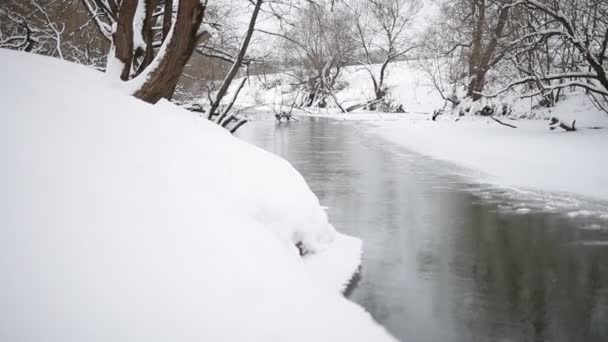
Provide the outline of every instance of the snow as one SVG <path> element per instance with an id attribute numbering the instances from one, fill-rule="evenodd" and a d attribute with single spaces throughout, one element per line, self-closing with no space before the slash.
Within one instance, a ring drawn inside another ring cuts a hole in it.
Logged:
<path id="1" fill-rule="evenodd" d="M 115 80 L 115 82 L 119 82 L 122 71 L 124 68 L 124 63 L 116 57 L 115 52 L 115 48 L 112 43 L 107 56 L 106 69 L 106 74 L 107 78 L 111 80 Z M 115 33 L 117 29 L 117 23 L 113 23 L 111 29 L 111 35 Z"/>
<path id="2" fill-rule="evenodd" d="M 202 23 L 197 31 L 197 36 L 201 36 L 205 33 L 213 34 L 211 33 L 214 32 L 214 29 L 209 25 L 205 23 Z"/>
<path id="3" fill-rule="evenodd" d="M 304 265 L 311 274 L 315 275 L 315 278 L 322 280 L 328 288 L 332 288 L 338 291 L 342 292 L 346 290 L 348 284 L 344 283 L 343 279 L 348 279 L 353 276 L 352 270 L 357 269 L 360 265 L 360 252 L 362 248 L 361 240 L 342 234 L 338 234 L 334 240 L 334 247 L 323 253 L 312 254 L 304 259 Z"/>
<path id="4" fill-rule="evenodd" d="M 344 298 L 339 292 L 360 264 L 361 240 L 337 233 L 327 220 L 325 212 L 300 175 L 286 161 L 235 138 L 222 129 L 165 101 L 153 106 L 137 100 L 108 85 L 107 78 L 91 69 L 48 58 L 0 49 L 1 96 L 0 129 L 0 189 L 0 275 L 0 336 L 7 341 L 388 341 L 394 340 L 360 307 Z M 308 254 L 301 258 L 294 243 L 301 242 Z"/>

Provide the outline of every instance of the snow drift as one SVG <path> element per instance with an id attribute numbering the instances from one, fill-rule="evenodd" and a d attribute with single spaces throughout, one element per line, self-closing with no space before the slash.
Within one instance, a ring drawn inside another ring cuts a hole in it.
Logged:
<path id="1" fill-rule="evenodd" d="M 9 341 L 388 341 L 393 339 L 361 308 L 342 297 L 340 291 L 359 264 L 360 240 L 336 233 L 306 182 L 286 161 L 230 136 L 226 131 L 167 102 L 152 107 L 109 87 L 103 75 L 87 68 L 44 57 L 0 50 L 1 102 L 0 121 L 0 189 L 0 338 Z M 295 244 L 300 242 L 309 254 L 302 259 Z"/>

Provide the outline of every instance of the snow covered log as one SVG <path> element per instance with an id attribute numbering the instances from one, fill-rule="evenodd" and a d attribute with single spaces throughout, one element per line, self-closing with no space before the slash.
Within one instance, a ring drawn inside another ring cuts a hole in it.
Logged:
<path id="1" fill-rule="evenodd" d="M 567 124 L 567 123 L 561 120 L 554 117 L 553 117 L 550 122 L 550 130 L 555 130 L 556 128 L 560 128 L 568 132 L 572 132 L 577 130 L 576 129 L 575 124 L 576 124 L 576 120 L 572 121 L 572 123 L 571 124 Z"/>

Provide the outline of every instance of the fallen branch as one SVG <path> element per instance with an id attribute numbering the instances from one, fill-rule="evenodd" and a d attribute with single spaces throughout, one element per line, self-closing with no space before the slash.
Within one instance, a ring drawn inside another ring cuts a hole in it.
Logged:
<path id="1" fill-rule="evenodd" d="M 505 123 L 495 118 L 494 116 L 490 115 L 489 117 L 493 120 L 502 125 L 512 128 L 516 128 L 518 127 L 507 123 Z"/>
<path id="2" fill-rule="evenodd" d="M 436 121 L 437 117 L 445 112 L 444 111 L 443 109 L 438 109 L 434 111 L 431 119 L 433 120 L 431 121 Z"/>
<path id="3" fill-rule="evenodd" d="M 330 95 L 334 101 L 337 106 L 338 106 L 342 113 L 346 113 L 346 111 L 339 102 L 337 98 L 336 97 L 333 92 L 330 92 Z"/>
<path id="4" fill-rule="evenodd" d="M 572 122 L 571 126 L 568 125 L 562 121 L 554 117 L 554 118 L 551 119 L 550 126 L 550 130 L 554 130 L 559 127 L 563 129 L 568 132 L 572 132 L 577 130 L 575 126 L 576 120 Z"/>
<path id="5" fill-rule="evenodd" d="M 248 78 L 249 77 L 244 77 L 233 95 L 228 105 L 220 117 L 218 118 L 217 123 L 221 125 L 223 120 L 226 118 L 233 106 L 237 99 L 240 92 L 243 88 Z"/>
<path id="6" fill-rule="evenodd" d="M 233 134 L 241 127 L 246 123 L 249 121 L 245 119 L 241 119 L 230 131 L 231 134 Z"/>
<path id="7" fill-rule="evenodd" d="M 356 109 L 361 108 L 363 107 L 377 104 L 383 101 L 383 99 L 376 99 L 378 100 L 373 100 L 363 103 L 351 106 L 345 109 L 346 112 L 350 112 Z"/>

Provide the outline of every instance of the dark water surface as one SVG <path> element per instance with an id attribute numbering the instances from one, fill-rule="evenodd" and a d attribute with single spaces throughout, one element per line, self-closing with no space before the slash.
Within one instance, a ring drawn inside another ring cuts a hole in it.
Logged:
<path id="1" fill-rule="evenodd" d="M 498 189 L 475 190 L 479 186 L 452 173 L 449 165 L 395 147 L 361 131 L 361 124 L 319 120 L 307 120 L 296 123 L 281 124 L 265 121 L 252 122 L 242 129 L 239 136 L 290 161 L 303 175 L 323 205 L 327 206 L 330 220 L 338 230 L 360 237 L 364 242 L 364 258 L 361 279 L 349 298 L 363 306 L 396 337 L 405 341 L 608 341 L 608 223 L 606 219 L 584 216 L 570 217 L 561 213 L 526 207 L 526 202 L 517 200 Z"/>

